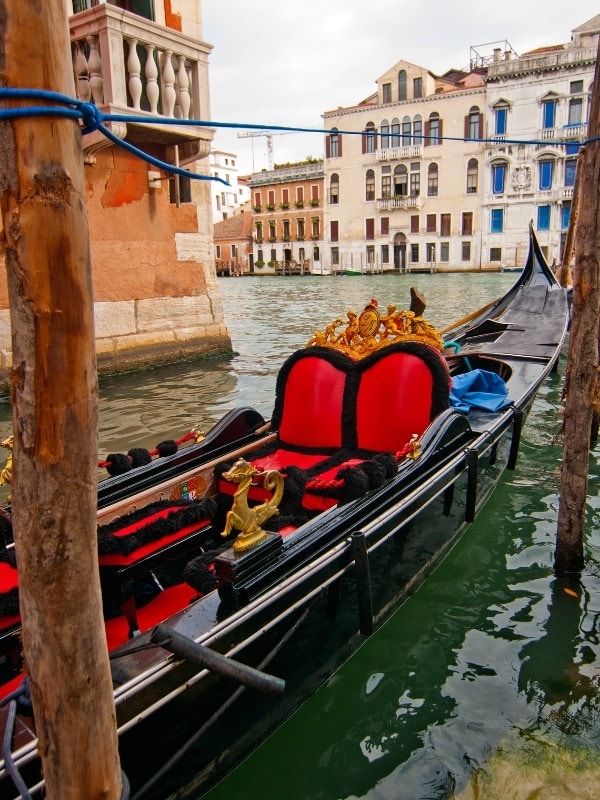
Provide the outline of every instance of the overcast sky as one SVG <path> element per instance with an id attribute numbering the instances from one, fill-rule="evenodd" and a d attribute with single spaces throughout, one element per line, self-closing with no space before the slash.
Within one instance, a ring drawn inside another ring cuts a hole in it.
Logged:
<path id="1" fill-rule="evenodd" d="M 494 4 L 477 0 L 287 0 L 202 0 L 204 39 L 214 47 L 209 62 L 211 117 L 213 121 L 322 129 L 321 113 L 338 107 L 355 105 L 374 92 L 376 78 L 402 59 L 424 66 L 437 74 L 469 65 L 472 46 L 479 52 L 492 54 L 492 43 L 508 41 L 517 55 L 540 46 L 570 42 L 571 30 L 600 13 L 599 0 L 500 0 Z M 240 175 L 267 167 L 267 141 L 265 137 L 238 138 L 239 130 L 219 129 L 213 146 L 237 154 Z M 322 134 L 273 134 L 274 163 L 324 156 Z"/>

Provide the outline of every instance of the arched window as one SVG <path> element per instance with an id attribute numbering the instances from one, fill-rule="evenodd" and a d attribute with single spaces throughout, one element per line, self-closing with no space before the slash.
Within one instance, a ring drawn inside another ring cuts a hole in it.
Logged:
<path id="1" fill-rule="evenodd" d="M 477 106 L 470 107 L 469 113 L 465 118 L 465 124 L 464 139 L 479 139 L 482 137 L 483 123 L 483 116 Z"/>
<path id="2" fill-rule="evenodd" d="M 473 158 L 468 161 L 467 167 L 466 184 L 466 194 L 476 194 L 478 191 L 478 163 L 477 159 Z"/>
<path id="3" fill-rule="evenodd" d="M 507 171 L 507 163 L 498 161 L 492 164 L 491 168 L 492 170 L 492 190 L 493 194 L 503 194 L 505 190 L 506 177 Z"/>
<path id="4" fill-rule="evenodd" d="M 342 146 L 341 137 L 337 129 L 333 128 L 330 133 L 326 138 L 326 158 L 334 158 L 341 157 L 342 153 Z"/>
<path id="5" fill-rule="evenodd" d="M 374 170 L 370 169 L 366 171 L 365 190 L 365 201 L 371 201 L 375 200 L 375 175 Z"/>
<path id="6" fill-rule="evenodd" d="M 365 133 L 363 135 L 363 146 L 362 153 L 375 153 L 376 147 L 376 129 L 374 123 L 368 122 L 365 129 Z"/>
<path id="7" fill-rule="evenodd" d="M 555 159 L 544 158 L 539 161 L 539 190 L 551 190 L 553 183 L 554 169 Z"/>
<path id="8" fill-rule="evenodd" d="M 407 166 L 400 164 L 394 168 L 394 196 L 408 196 L 408 175 Z"/>
<path id="9" fill-rule="evenodd" d="M 329 193 L 329 204 L 339 204 L 339 175 L 333 172 L 330 178 Z"/>
<path id="10" fill-rule="evenodd" d="M 391 131 L 391 147 L 400 147 L 400 123 L 397 117 L 392 120 Z"/>
<path id="11" fill-rule="evenodd" d="M 405 70 L 401 70 L 398 74 L 398 100 L 403 101 L 407 99 L 407 74 Z"/>
<path id="12" fill-rule="evenodd" d="M 413 141 L 412 139 L 414 145 L 423 145 L 423 128 L 422 117 L 419 115 L 415 115 L 413 122 Z"/>
<path id="13" fill-rule="evenodd" d="M 380 147 L 383 149 L 387 149 L 390 145 L 389 128 L 389 124 L 387 118 L 381 122 L 380 129 Z"/>
<path id="14" fill-rule="evenodd" d="M 411 142 L 412 123 L 410 117 L 404 116 L 402 123 L 402 146 L 409 146 Z"/>
<path id="15" fill-rule="evenodd" d="M 438 164 L 433 163 L 428 166 L 428 174 L 427 195 L 431 197 L 438 197 Z"/>
<path id="16" fill-rule="evenodd" d="M 441 121 L 437 112 L 432 112 L 430 115 L 428 120 L 425 125 L 425 145 L 437 145 L 441 143 L 441 134 L 442 136 L 441 128 L 442 126 Z"/>

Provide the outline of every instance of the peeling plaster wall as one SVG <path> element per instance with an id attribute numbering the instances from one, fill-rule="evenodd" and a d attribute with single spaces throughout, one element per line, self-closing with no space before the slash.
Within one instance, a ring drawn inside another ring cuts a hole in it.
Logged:
<path id="1" fill-rule="evenodd" d="M 219 288 L 215 270 L 210 188 L 205 181 L 192 181 L 192 202 L 177 207 L 169 201 L 169 183 L 165 180 L 160 189 L 149 189 L 147 164 L 121 150 L 110 147 L 97 152 L 94 164 L 85 166 L 85 173 L 96 328 L 96 345 L 99 372 L 111 373 L 231 350 L 231 341 L 225 326 Z M 7 387 L 11 363 L 10 322 L 5 274 L 0 280 L 0 389 Z M 5 272 L 4 262 L 0 258 L 0 272 Z"/>

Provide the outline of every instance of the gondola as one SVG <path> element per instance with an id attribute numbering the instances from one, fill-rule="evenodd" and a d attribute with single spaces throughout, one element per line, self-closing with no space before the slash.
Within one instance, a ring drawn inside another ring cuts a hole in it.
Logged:
<path id="1" fill-rule="evenodd" d="M 306 347 L 290 355 L 277 376 L 272 419 L 268 422 L 250 407 L 231 412 L 201 442 L 99 483 L 98 544 L 122 767 L 134 798 L 198 798 L 278 726 L 421 584 L 481 510 L 505 469 L 515 468 L 523 424 L 541 384 L 556 366 L 568 327 L 567 297 L 548 267 L 531 228 L 529 256 L 516 283 L 504 296 L 440 333 L 420 316 L 369 300 L 360 313 L 348 312 L 311 337 Z M 0 628 L 4 703 L 1 718 L 6 730 L 0 772 L 0 799 L 39 794 L 43 786 L 32 715 L 18 657 L 18 608 L 9 608 L 18 586 L 18 570 L 7 555 L 0 575 L 5 625 Z M 8 553 L 10 509 L 3 516 Z"/>

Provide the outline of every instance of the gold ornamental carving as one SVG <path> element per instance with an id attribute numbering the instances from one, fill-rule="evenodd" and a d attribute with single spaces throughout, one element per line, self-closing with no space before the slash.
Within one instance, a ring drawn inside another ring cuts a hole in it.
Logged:
<path id="1" fill-rule="evenodd" d="M 221 536 L 226 537 L 230 535 L 234 529 L 240 532 L 233 545 L 234 552 L 240 553 L 255 547 L 267 537 L 266 532 L 260 526 L 270 518 L 279 514 L 278 506 L 283 495 L 284 480 L 282 474 L 274 469 L 263 473 L 240 457 L 228 471 L 223 473 L 223 478 L 239 485 L 234 494 L 233 506 L 226 516 L 226 524 Z M 248 492 L 254 478 L 260 475 L 262 479 L 262 486 L 273 493 L 272 497 L 261 504 L 250 507 L 248 503 Z"/>
<path id="2" fill-rule="evenodd" d="M 315 346 L 328 347 L 341 351 L 355 359 L 359 359 L 393 343 L 404 341 L 418 341 L 429 345 L 443 352 L 443 340 L 440 332 L 424 319 L 413 311 L 397 310 L 394 304 L 388 305 L 386 313 L 382 314 L 377 299 L 372 299 L 359 314 L 351 310 L 347 312 L 347 320 L 338 317 L 322 331 L 316 331 L 314 335 L 307 343 L 307 347 Z"/>

